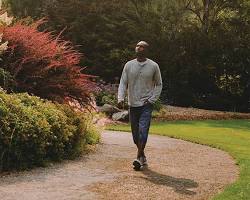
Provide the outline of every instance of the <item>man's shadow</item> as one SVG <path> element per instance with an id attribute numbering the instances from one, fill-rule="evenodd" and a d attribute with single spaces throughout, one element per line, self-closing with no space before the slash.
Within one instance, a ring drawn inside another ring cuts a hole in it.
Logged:
<path id="1" fill-rule="evenodd" d="M 169 186 L 167 187 L 171 187 L 178 193 L 188 195 L 194 195 L 197 193 L 188 189 L 199 187 L 198 186 L 198 183 L 194 181 L 189 179 L 179 178 L 172 177 L 167 175 L 161 174 L 150 169 L 146 167 L 141 171 L 146 177 L 142 177 L 142 178 L 155 184 Z"/>

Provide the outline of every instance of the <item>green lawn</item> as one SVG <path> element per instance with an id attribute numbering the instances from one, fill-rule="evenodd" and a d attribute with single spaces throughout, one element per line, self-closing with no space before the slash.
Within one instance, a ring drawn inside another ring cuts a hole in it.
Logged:
<path id="1" fill-rule="evenodd" d="M 209 120 L 207 121 L 187 121 L 165 122 L 153 122 L 150 129 L 150 133 L 155 134 L 163 135 L 181 139 L 186 140 L 197 143 L 204 144 L 221 149 L 229 153 L 236 161 L 240 168 L 240 178 L 233 184 L 225 188 L 224 192 L 218 195 L 213 199 L 218 200 L 250 200 L 250 120 L 231 120 L 215 121 Z M 113 130 L 130 131 L 130 125 L 116 125 L 114 126 L 109 126 L 108 129 Z"/>

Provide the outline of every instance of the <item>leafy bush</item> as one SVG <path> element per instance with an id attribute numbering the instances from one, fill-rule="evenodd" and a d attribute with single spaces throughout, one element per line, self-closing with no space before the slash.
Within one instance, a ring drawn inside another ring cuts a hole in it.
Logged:
<path id="1" fill-rule="evenodd" d="M 37 28 L 40 25 L 44 23 L 41 20 L 29 26 L 21 23 L 17 23 L 13 26 L 5 27 L 3 31 L 3 39 L 9 42 L 7 51 L 3 55 L 3 68 L 12 74 L 17 82 L 19 91 L 34 94 L 41 97 L 59 101 L 63 101 L 65 97 L 69 96 L 78 100 L 84 103 L 89 103 L 91 94 L 96 89 L 94 82 L 91 81 L 91 76 L 81 73 L 82 68 L 79 65 L 81 54 L 77 52 L 69 42 L 60 40 L 59 36 L 55 37 L 49 32 L 39 32 Z"/>
<path id="2" fill-rule="evenodd" d="M 117 98 L 116 94 L 110 94 L 110 93 L 106 91 L 102 91 L 98 93 L 96 97 L 97 104 L 100 105 L 108 104 L 112 105 L 117 106 Z"/>
<path id="3" fill-rule="evenodd" d="M 7 94 L 0 90 L 0 170 L 21 169 L 29 168 L 33 166 L 40 166 L 46 164 L 47 161 L 54 161 L 68 158 L 72 158 L 82 153 L 86 144 L 93 144 L 99 141 L 99 136 L 90 119 L 80 112 L 76 112 L 66 105 L 55 104 L 49 101 L 38 98 L 40 97 L 31 96 L 26 93 L 18 94 Z"/>
<path id="4" fill-rule="evenodd" d="M 15 87 L 15 81 L 13 76 L 7 71 L 2 68 L 0 68 L 0 87 L 4 88 L 6 90 L 10 91 L 14 89 Z"/>
<path id="5" fill-rule="evenodd" d="M 95 98 L 97 105 L 101 106 L 105 104 L 109 104 L 115 106 L 117 106 L 117 94 L 118 86 L 115 84 L 106 84 L 104 81 L 100 80 L 97 85 L 99 89 L 100 90 L 95 93 Z"/>
<path id="6" fill-rule="evenodd" d="M 158 99 L 153 105 L 153 109 L 157 111 L 160 111 L 161 110 L 163 106 L 161 100 Z"/>

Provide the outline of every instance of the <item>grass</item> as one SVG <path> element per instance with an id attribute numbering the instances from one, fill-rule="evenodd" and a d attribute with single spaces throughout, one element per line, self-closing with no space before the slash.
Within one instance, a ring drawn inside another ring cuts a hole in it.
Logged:
<path id="1" fill-rule="evenodd" d="M 185 140 L 190 141 L 196 143 L 208 145 L 217 148 L 221 149 L 229 153 L 236 161 L 240 168 L 240 176 L 238 180 L 233 184 L 227 187 L 226 187 L 224 191 L 213 198 L 215 200 L 250 200 L 250 120 L 226 120 L 218 121 L 209 120 L 205 121 L 187 121 L 165 122 L 153 122 L 150 129 L 150 134 L 157 134 Z M 114 125 L 107 128 L 111 130 L 130 131 L 130 125 Z"/>

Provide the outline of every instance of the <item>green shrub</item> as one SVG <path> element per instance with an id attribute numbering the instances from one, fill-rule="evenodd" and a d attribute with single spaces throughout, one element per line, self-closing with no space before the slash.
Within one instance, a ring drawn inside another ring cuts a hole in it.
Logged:
<path id="1" fill-rule="evenodd" d="M 116 84 L 105 83 L 103 80 L 99 80 L 98 82 L 97 80 L 97 86 L 99 89 L 99 90 L 95 92 L 95 99 L 98 106 L 101 106 L 105 104 L 109 104 L 115 106 L 117 106 L 117 95 L 118 85 Z"/>
<path id="2" fill-rule="evenodd" d="M 67 158 L 72 158 L 82 153 L 86 144 L 90 143 L 91 144 L 98 142 L 99 136 L 90 120 L 89 116 L 76 112 L 66 105 L 55 104 L 49 101 L 38 98 L 40 97 L 31 96 L 26 93 L 18 94 L 7 94 L 0 90 L 0 170 L 21 169 L 29 168 L 33 166 L 41 166 L 47 163 L 47 161 L 55 161 Z"/>
<path id="3" fill-rule="evenodd" d="M 160 111 L 162 107 L 162 102 L 158 99 L 153 105 L 153 109 L 156 111 Z"/>
<path id="4" fill-rule="evenodd" d="M 103 91 L 101 92 L 96 95 L 96 99 L 97 105 L 101 105 L 101 106 L 105 104 L 109 104 L 115 106 L 117 106 L 118 102 L 117 101 L 117 95 L 115 94 L 110 93 L 106 91 Z"/>
<path id="5" fill-rule="evenodd" d="M 15 84 L 14 77 L 7 71 L 0 67 L 0 87 L 4 88 L 5 89 L 10 91 L 14 89 L 15 88 Z"/>

